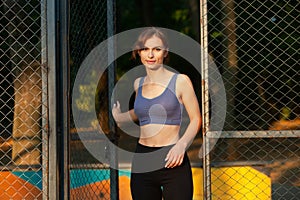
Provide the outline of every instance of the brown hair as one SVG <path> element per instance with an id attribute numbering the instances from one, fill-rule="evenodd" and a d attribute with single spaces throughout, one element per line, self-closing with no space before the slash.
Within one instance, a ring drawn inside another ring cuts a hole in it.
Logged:
<path id="1" fill-rule="evenodd" d="M 166 36 L 159 28 L 151 27 L 149 28 L 147 28 L 142 31 L 139 36 L 133 47 L 132 55 L 132 59 L 136 59 L 136 58 L 138 54 L 138 50 L 139 51 L 143 48 L 146 41 L 147 40 L 152 37 L 155 36 L 161 39 L 162 43 L 163 43 L 165 51 L 168 51 L 169 45 L 168 46 L 168 41 Z M 165 60 L 168 59 L 168 54 L 167 56 L 165 59 Z"/>

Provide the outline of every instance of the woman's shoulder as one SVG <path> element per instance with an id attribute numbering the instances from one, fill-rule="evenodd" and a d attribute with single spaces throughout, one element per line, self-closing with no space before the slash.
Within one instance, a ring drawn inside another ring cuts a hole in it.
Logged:
<path id="1" fill-rule="evenodd" d="M 183 74 L 178 74 L 177 76 L 176 87 L 176 91 L 180 94 L 182 95 L 183 94 L 189 91 L 193 90 L 193 87 L 192 83 L 190 79 L 187 75 Z M 190 87 L 187 87 L 188 86 Z"/>
<path id="2" fill-rule="evenodd" d="M 133 87 L 134 85 L 134 90 L 137 90 L 139 86 L 140 82 L 143 77 L 139 77 L 135 79 L 134 83 Z"/>
<path id="3" fill-rule="evenodd" d="M 191 82 L 191 81 L 189 77 L 185 74 L 179 74 L 181 73 L 177 74 L 177 83 L 182 84 L 192 83 Z"/>

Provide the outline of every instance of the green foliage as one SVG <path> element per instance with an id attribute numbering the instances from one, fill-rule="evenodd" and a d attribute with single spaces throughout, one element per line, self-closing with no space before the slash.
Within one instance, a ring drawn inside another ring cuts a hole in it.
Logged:
<path id="1" fill-rule="evenodd" d="M 179 31 L 189 35 L 194 38 L 196 32 L 197 34 L 197 30 L 193 30 L 191 18 L 191 10 L 189 6 L 188 1 L 184 0 L 167 0 L 161 1 L 157 0 L 141 0 L 137 1 L 131 0 L 116 0 L 118 12 L 117 21 L 118 32 L 134 28 L 142 27 L 147 26 L 157 26 L 171 29 Z M 146 9 L 150 10 L 150 14 L 151 24 L 146 24 L 143 18 L 143 14 L 142 5 L 144 1 L 149 1 L 149 4 L 153 6 Z"/>
<path id="2" fill-rule="evenodd" d="M 95 90 L 97 87 L 97 83 L 96 81 L 92 81 L 88 83 L 90 84 L 83 84 L 79 86 L 79 90 L 80 96 L 79 98 L 75 100 L 76 104 L 77 109 L 85 112 L 93 112 L 95 107 L 94 103 L 93 105 L 96 90 Z M 90 76 L 88 79 L 91 80 L 97 80 L 96 74 L 95 70 Z"/>
<path id="3" fill-rule="evenodd" d="M 213 32 L 211 35 L 210 34 L 211 38 L 215 39 L 219 37 L 222 37 L 223 33 L 222 35 L 222 32 L 218 32 L 217 31 Z"/>

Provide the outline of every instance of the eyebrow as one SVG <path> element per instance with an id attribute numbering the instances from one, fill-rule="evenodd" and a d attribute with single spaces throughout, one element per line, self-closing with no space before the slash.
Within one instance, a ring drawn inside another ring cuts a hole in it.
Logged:
<path id="1" fill-rule="evenodd" d="M 153 47 L 152 48 L 152 49 L 156 48 L 165 49 L 164 47 L 160 46 L 155 46 Z M 144 46 L 141 48 L 149 48 L 151 47 Z"/>

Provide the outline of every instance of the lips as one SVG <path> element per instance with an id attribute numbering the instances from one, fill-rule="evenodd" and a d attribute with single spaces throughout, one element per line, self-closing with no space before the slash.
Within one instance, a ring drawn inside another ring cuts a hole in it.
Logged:
<path id="1" fill-rule="evenodd" d="M 146 60 L 147 64 L 155 64 L 155 60 Z"/>

